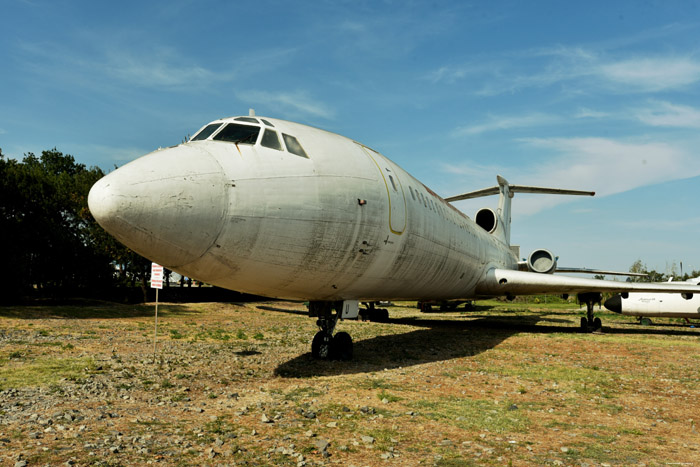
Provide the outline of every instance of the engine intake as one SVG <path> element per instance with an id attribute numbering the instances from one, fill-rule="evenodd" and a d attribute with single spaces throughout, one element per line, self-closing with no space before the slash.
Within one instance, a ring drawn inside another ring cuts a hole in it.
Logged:
<path id="1" fill-rule="evenodd" d="M 557 262 L 555 256 L 549 251 L 545 249 L 539 249 L 532 252 L 528 259 L 527 264 L 528 269 L 532 272 L 547 274 L 553 273 L 556 269 Z"/>
<path id="2" fill-rule="evenodd" d="M 488 208 L 481 208 L 476 214 L 475 220 L 477 225 L 478 225 L 486 231 L 492 233 L 496 230 L 497 224 L 497 217 L 495 213 L 492 209 Z"/>

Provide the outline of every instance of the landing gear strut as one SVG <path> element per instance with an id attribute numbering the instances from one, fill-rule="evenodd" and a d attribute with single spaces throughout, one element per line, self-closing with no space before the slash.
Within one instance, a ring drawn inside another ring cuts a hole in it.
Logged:
<path id="1" fill-rule="evenodd" d="M 602 323 L 599 317 L 594 317 L 593 309 L 596 302 L 600 307 L 602 300 L 602 294 L 597 292 L 578 293 L 578 300 L 581 304 L 585 303 L 587 308 L 587 317 L 581 317 L 580 324 L 581 330 L 584 332 L 592 332 L 602 330 Z"/>
<path id="2" fill-rule="evenodd" d="M 309 315 L 312 317 L 318 317 L 317 324 L 320 329 L 313 338 L 311 346 L 312 357 L 317 359 L 340 360 L 351 360 L 353 353 L 353 344 L 351 336 L 346 332 L 339 332 L 333 335 L 334 330 L 342 312 L 342 302 L 309 302 Z"/>

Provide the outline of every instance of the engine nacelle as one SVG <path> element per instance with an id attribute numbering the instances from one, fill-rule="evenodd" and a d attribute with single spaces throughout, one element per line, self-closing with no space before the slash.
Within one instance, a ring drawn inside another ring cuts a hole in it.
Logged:
<path id="1" fill-rule="evenodd" d="M 476 214 L 475 221 L 477 225 L 478 225 L 486 231 L 492 233 L 495 231 L 498 224 L 498 218 L 496 214 L 492 209 L 488 208 L 481 208 Z"/>
<path id="2" fill-rule="evenodd" d="M 527 262 L 528 271 L 545 274 L 551 274 L 556 270 L 557 260 L 555 256 L 549 251 L 545 249 L 539 249 L 532 252 Z"/>

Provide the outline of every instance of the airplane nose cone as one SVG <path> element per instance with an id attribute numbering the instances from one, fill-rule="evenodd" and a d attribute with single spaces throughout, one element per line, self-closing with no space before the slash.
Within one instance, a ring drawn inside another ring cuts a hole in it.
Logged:
<path id="1" fill-rule="evenodd" d="M 222 228 L 228 205 L 227 180 L 221 167 L 213 156 L 203 150 L 187 145 L 155 151 L 118 169 L 99 180 L 89 191 L 88 204 L 92 215 L 103 228 L 125 245 L 143 256 L 170 268 L 186 265 L 200 257 L 213 245 Z"/>
<path id="2" fill-rule="evenodd" d="M 616 313 L 622 313 L 622 300 L 621 295 L 617 294 L 604 302 L 604 305 L 607 309 Z"/>

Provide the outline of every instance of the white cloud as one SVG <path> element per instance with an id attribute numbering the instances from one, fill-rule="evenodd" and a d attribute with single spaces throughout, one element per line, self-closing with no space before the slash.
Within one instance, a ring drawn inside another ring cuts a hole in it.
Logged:
<path id="1" fill-rule="evenodd" d="M 538 113 L 519 116 L 491 116 L 487 122 L 475 125 L 459 127 L 452 133 L 457 136 L 468 135 L 474 135 L 492 131 L 516 128 L 523 128 L 534 127 L 558 122 L 561 119 L 557 116 Z"/>
<path id="2" fill-rule="evenodd" d="M 479 96 L 491 96 L 517 92 L 531 88 L 544 88 L 562 84 L 572 85 L 568 92 L 577 92 L 594 89 L 623 94 L 634 92 L 651 93 L 685 88 L 700 81 L 700 61 L 688 56 L 659 55 L 651 56 L 616 56 L 606 55 L 582 48 L 554 47 L 511 54 L 506 61 L 493 58 L 476 66 L 469 64 L 441 66 L 427 76 L 432 82 L 452 84 L 472 76 L 477 76 L 482 84 L 473 91 Z M 537 70 L 533 72 L 522 72 L 523 68 Z"/>
<path id="3" fill-rule="evenodd" d="M 333 110 L 326 105 L 317 101 L 308 95 L 306 91 L 284 92 L 275 93 L 260 91 L 250 91 L 252 92 L 239 93 L 237 97 L 255 107 L 256 105 L 263 104 L 272 108 L 281 111 L 328 119 L 333 118 L 334 114 Z"/>
<path id="4" fill-rule="evenodd" d="M 498 172 L 514 184 L 575 189 L 595 192 L 598 197 L 624 192 L 641 187 L 700 175 L 700 159 L 693 157 L 687 150 L 661 142 L 630 142 L 601 138 L 532 138 L 520 141 L 541 151 L 550 151 L 555 154 L 546 163 L 533 166 L 521 167 L 513 165 L 500 167 L 454 166 L 444 165 L 442 170 L 462 177 L 462 181 L 487 180 Z M 572 200 L 571 196 L 540 196 L 518 194 L 517 209 L 513 212 L 516 216 L 532 214 Z"/>
<path id="5" fill-rule="evenodd" d="M 538 148 L 555 151 L 558 155 L 554 161 L 530 171 L 530 175 L 524 175 L 525 179 L 544 186 L 555 185 L 565 187 L 596 191 L 598 197 L 631 190 L 643 186 L 700 175 L 700 161 L 682 149 L 662 142 L 625 142 L 601 138 L 554 138 L 552 139 L 530 139 L 525 142 Z M 554 205 L 564 201 L 551 201 Z"/>
<path id="6" fill-rule="evenodd" d="M 609 117 L 610 115 L 609 113 L 586 108 L 581 108 L 572 116 L 575 118 L 584 118 L 597 119 Z"/>
<path id="7" fill-rule="evenodd" d="M 190 63 L 177 55 L 174 51 L 167 49 L 158 49 L 139 55 L 132 52 L 123 51 L 113 52 L 107 56 L 103 65 L 103 72 L 122 81 L 135 85 L 145 87 L 173 87 L 190 86 L 199 88 L 217 81 L 229 80 L 233 78 L 233 73 L 217 73 L 202 67 Z"/>
<path id="8" fill-rule="evenodd" d="M 685 87 L 700 81 L 700 62 L 686 57 L 645 57 L 641 58 L 635 58 L 608 63 L 603 63 L 598 66 L 597 73 L 602 77 L 614 83 L 635 88 L 634 90 L 645 92 L 654 92 Z"/>
<path id="9" fill-rule="evenodd" d="M 696 129 L 700 128 L 700 110 L 692 107 L 673 104 L 668 102 L 653 102 L 653 107 L 639 110 L 636 112 L 636 116 L 641 122 L 651 126 L 660 127 L 671 127 Z"/>

